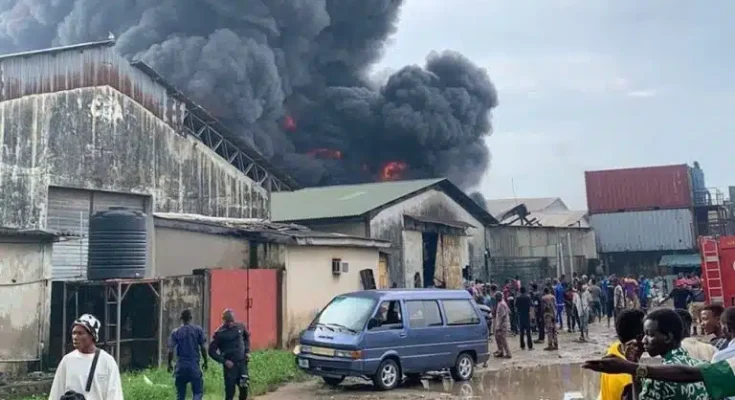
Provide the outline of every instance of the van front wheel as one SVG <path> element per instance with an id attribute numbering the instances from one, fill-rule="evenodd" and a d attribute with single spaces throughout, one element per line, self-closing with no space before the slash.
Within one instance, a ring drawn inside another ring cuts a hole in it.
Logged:
<path id="1" fill-rule="evenodd" d="M 372 379 L 375 387 L 381 390 L 391 390 L 398 386 L 402 378 L 400 368 L 395 360 L 389 358 L 382 361 L 378 368 L 376 374 Z"/>
<path id="2" fill-rule="evenodd" d="M 455 366 L 451 368 L 450 372 L 454 380 L 459 381 L 467 381 L 472 379 L 474 372 L 475 362 L 471 355 L 467 353 L 461 353 L 458 357 L 455 363 Z"/>
<path id="3" fill-rule="evenodd" d="M 323 380 L 327 385 L 332 386 L 337 386 L 341 384 L 344 380 L 345 378 L 346 377 L 343 376 L 339 377 L 323 377 Z"/>

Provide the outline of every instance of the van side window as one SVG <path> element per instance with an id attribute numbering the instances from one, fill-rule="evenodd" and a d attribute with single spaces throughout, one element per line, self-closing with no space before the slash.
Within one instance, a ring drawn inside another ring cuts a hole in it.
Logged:
<path id="1" fill-rule="evenodd" d="M 407 312 L 409 317 L 409 323 L 412 328 L 420 328 L 436 326 L 442 326 L 443 324 L 437 301 L 429 300 L 418 300 L 414 301 L 406 301 Z"/>
<path id="2" fill-rule="evenodd" d="M 403 321 L 401 312 L 400 301 L 393 301 L 386 301 L 381 303 L 375 317 L 378 321 L 378 325 L 370 330 L 378 329 L 382 330 L 389 329 L 403 329 Z"/>
<path id="3" fill-rule="evenodd" d="M 472 306 L 469 300 L 442 300 L 447 320 L 447 325 L 474 325 L 479 323 L 480 319 L 475 310 Z"/>

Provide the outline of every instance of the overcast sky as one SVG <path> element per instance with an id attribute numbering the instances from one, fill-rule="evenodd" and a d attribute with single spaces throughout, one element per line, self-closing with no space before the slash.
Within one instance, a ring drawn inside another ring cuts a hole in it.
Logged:
<path id="1" fill-rule="evenodd" d="M 731 43 L 735 29 L 735 2 L 730 0 L 686 1 L 647 0 L 407 0 L 398 32 L 378 69 L 396 69 L 407 64 L 421 64 L 431 50 L 453 49 L 463 53 L 487 69 L 499 93 L 500 104 L 493 114 L 494 132 L 487 142 L 494 160 L 479 190 L 488 198 L 531 197 L 561 197 L 574 209 L 586 209 L 584 170 L 700 162 L 709 186 L 735 185 L 735 135 L 732 121 L 735 116 L 735 54 Z"/>

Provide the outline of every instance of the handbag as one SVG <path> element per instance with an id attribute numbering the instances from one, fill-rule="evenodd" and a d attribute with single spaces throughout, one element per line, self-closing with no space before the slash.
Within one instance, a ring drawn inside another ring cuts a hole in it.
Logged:
<path id="1" fill-rule="evenodd" d="M 89 393 L 91 389 L 100 353 L 100 349 L 96 349 L 95 353 L 90 369 L 86 383 L 85 388 L 85 393 Z M 86 400 L 85 395 L 71 390 L 63 394 L 60 400 Z"/>

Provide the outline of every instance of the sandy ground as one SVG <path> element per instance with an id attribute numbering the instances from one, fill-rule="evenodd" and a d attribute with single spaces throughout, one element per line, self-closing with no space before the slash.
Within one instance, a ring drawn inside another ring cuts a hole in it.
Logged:
<path id="1" fill-rule="evenodd" d="M 542 398 L 562 398 L 564 392 L 580 390 L 584 385 L 590 393 L 596 392 L 596 376 L 586 371 L 582 371 L 579 365 L 584 360 L 601 356 L 614 337 L 614 330 L 603 323 L 590 324 L 590 341 L 586 343 L 577 343 L 578 334 L 564 332 L 559 335 L 560 347 L 559 351 L 544 351 L 545 344 L 535 344 L 534 350 L 521 350 L 518 337 L 511 337 L 510 342 L 513 358 L 508 360 L 491 359 L 487 368 L 478 368 L 472 383 L 456 383 L 440 377 L 414 382 L 405 382 L 398 389 L 388 392 L 375 392 L 370 383 L 362 380 L 347 380 L 336 389 L 330 388 L 317 379 L 287 385 L 272 393 L 258 397 L 258 400 L 311 400 L 334 399 L 344 400 L 351 399 L 361 400 L 384 399 L 394 400 L 405 399 L 488 399 L 499 400 L 524 399 L 539 395 L 550 396 Z M 496 349 L 494 341 L 490 341 L 492 352 Z"/>

